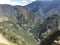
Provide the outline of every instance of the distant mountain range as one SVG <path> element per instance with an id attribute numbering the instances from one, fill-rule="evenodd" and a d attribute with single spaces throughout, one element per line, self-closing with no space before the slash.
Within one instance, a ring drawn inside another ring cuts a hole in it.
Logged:
<path id="1" fill-rule="evenodd" d="M 60 30 L 60 1 L 36 1 L 32 3 L 25 6 L 14 6 L 8 5 L 4 4 L 6 5 L 1 4 L 0 7 L 0 32 L 8 41 L 12 43 L 12 45 L 14 44 L 15 45 L 15 44 L 20 45 L 38 45 L 40 41 L 42 41 L 44 39 L 53 32 L 57 30 Z"/>
<path id="2" fill-rule="evenodd" d="M 41 16 L 43 20 L 45 18 L 45 14 L 50 11 L 54 9 L 54 8 L 58 8 L 59 5 L 60 7 L 59 3 L 60 5 L 60 1 L 36 1 L 30 4 L 25 6 L 24 8 L 25 8 L 30 11 L 36 14 Z"/>

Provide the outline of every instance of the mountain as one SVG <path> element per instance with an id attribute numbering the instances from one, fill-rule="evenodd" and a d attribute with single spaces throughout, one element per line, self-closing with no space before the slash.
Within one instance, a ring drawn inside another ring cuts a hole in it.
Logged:
<path id="1" fill-rule="evenodd" d="M 36 1 L 32 3 L 21 8 L 24 8 L 24 10 L 27 10 L 30 16 L 28 18 L 33 14 L 36 16 L 39 16 L 33 19 L 37 19 L 38 19 L 37 21 L 35 20 L 37 22 L 38 22 L 40 23 L 32 23 L 35 25 L 31 25 L 31 24 L 28 20 L 28 23 L 25 22 L 25 19 L 24 22 L 26 23 L 22 23 L 26 25 L 27 23 L 29 25 L 27 27 L 23 27 L 25 31 L 26 30 L 28 29 L 28 31 L 27 32 L 31 33 L 31 36 L 32 34 L 35 40 L 36 38 L 37 42 L 40 41 L 38 42 L 45 40 L 43 39 L 48 38 L 48 36 L 52 34 L 54 32 L 60 30 L 60 4 L 59 6 L 60 2 L 60 1 L 49 1 L 51 2 L 47 1 Z M 33 20 L 31 18 L 32 21 L 30 22 L 33 22 Z M 22 13 L 26 15 L 28 15 L 24 13 Z M 19 20 L 21 19 L 18 20 L 21 21 L 23 19 Z M 39 17 L 40 19 L 40 20 L 39 22 Z M 20 18 L 19 15 L 18 17 Z M 32 18 L 34 17 L 30 17 Z M 21 11 L 20 10 L 20 12 L 21 12 Z M 22 15 L 22 17 L 23 17 L 23 16 Z M 26 16 L 26 17 L 27 17 L 28 16 Z M 21 24 L 21 23 L 20 22 L 20 24 Z M 28 27 L 29 27 L 30 28 L 28 28 Z"/>
<path id="2" fill-rule="evenodd" d="M 2 34 L 3 37 L 10 43 L 9 45 L 28 45 L 29 44 L 29 45 L 35 45 L 34 43 L 35 41 L 36 45 L 37 45 L 37 43 L 36 40 L 32 37 L 30 35 L 28 35 L 28 33 L 27 34 L 25 30 L 22 29 L 20 26 L 17 24 L 16 19 L 15 19 L 11 17 L 11 18 L 7 16 L 4 16 L 4 17 L 0 17 L 0 20 L 1 22 L 0 22 L 0 34 Z M 8 45 L 8 44 L 5 43 L 6 45 Z M 11 21 L 11 18 L 12 18 L 12 21 Z M 4 43 L 4 42 L 1 42 Z M 2 20 L 2 21 L 1 21 Z M 15 20 L 15 21 L 14 20 Z M 13 21 L 14 21 L 14 22 Z M 10 42 L 11 42 L 11 43 Z"/>
<path id="3" fill-rule="evenodd" d="M 23 7 L 27 10 L 29 10 L 29 11 L 34 13 L 40 16 L 40 17 L 43 21 L 45 19 L 45 15 L 47 16 L 49 16 L 45 14 L 48 12 L 54 9 L 55 7 L 56 9 L 59 5 L 60 7 L 59 3 L 60 5 L 60 1 L 36 1 L 32 3 L 25 6 Z"/>
<path id="4" fill-rule="evenodd" d="M 8 15 L 17 15 L 17 11 L 10 5 L 0 5 L 0 16 L 5 15 L 3 16 Z"/>
<path id="5" fill-rule="evenodd" d="M 58 30 L 60 30 L 60 25 L 59 27 L 60 23 L 60 15 L 58 14 L 54 14 L 50 16 L 40 25 L 40 31 L 39 38 L 42 39 L 46 38 L 48 35 L 52 34 L 52 32 L 54 32 Z"/>
<path id="6" fill-rule="evenodd" d="M 59 16 L 60 12 L 60 6 L 56 6 L 58 7 L 52 9 L 45 14 L 45 18 L 46 18 L 52 15 L 53 14 L 58 14 Z"/>
<path id="7" fill-rule="evenodd" d="M 0 5 L 0 34 L 2 35 L 1 38 L 3 36 L 5 41 L 5 38 L 8 42 L 9 44 L 11 41 L 11 45 L 34 45 L 38 45 L 38 44 L 35 38 L 34 39 L 35 35 L 32 35 L 35 33 L 32 33 L 28 30 L 33 30 L 31 29 L 36 27 L 34 26 L 38 26 L 40 23 L 40 17 L 37 15 L 36 15 L 33 13 L 26 10 L 20 6 L 16 6 L 6 5 Z M 8 45 L 7 43 L 6 45 Z M 22 44 L 20 44 L 20 43 L 21 43 Z M 1 43 L 1 45 L 2 45 L 2 44 Z"/>
<path id="8" fill-rule="evenodd" d="M 33 31 L 36 37 L 39 37 L 41 40 L 44 37 L 40 35 L 45 34 L 45 32 L 49 32 L 51 30 L 53 31 L 53 30 L 57 30 L 57 25 L 55 25 L 56 24 L 56 22 L 54 22 L 54 20 L 57 21 L 55 20 L 56 17 L 60 17 L 59 13 L 60 14 L 60 5 L 59 4 L 60 4 L 60 1 L 57 1 L 55 0 L 55 1 L 36 1 L 30 4 L 27 5 L 22 8 L 25 8 L 27 10 L 31 12 L 34 13 L 37 15 L 41 18 L 41 24 L 39 24 L 40 26 L 38 26 L 34 28 L 31 31 L 32 32 Z M 47 29 L 48 25 L 50 25 L 50 27 L 52 27 L 51 29 Z M 57 16 L 55 17 L 53 15 L 55 15 L 56 14 Z M 59 19 L 56 19 L 60 21 Z M 50 20 L 52 20 L 51 22 Z M 36 30 L 35 32 L 34 30 Z M 52 25 L 52 24 L 54 24 Z M 54 28 L 56 28 L 54 29 Z M 50 19 L 49 19 L 50 18 Z M 54 19 L 53 18 L 54 18 Z M 50 22 L 49 21 L 50 21 Z M 38 33 L 37 32 L 38 32 Z M 46 35 L 47 35 L 47 34 Z"/>
<path id="9" fill-rule="evenodd" d="M 0 44 L 1 45 L 5 45 L 6 44 L 7 45 L 38 45 L 40 42 L 41 41 L 48 37 L 51 33 L 52 35 L 52 32 L 54 32 L 58 30 L 60 30 L 60 1 L 36 1 L 32 3 L 25 6 L 13 6 L 4 4 L 0 4 L 0 35 L 1 39 L 0 37 L 1 41 L 0 42 L 3 42 L 1 43 Z M 5 44 L 4 44 L 4 39 L 6 41 Z M 3 36 L 3 40 L 2 38 Z"/>

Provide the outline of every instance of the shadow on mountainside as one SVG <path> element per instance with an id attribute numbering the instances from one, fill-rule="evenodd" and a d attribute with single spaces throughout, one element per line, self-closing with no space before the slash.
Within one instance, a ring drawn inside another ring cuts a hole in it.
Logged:
<path id="1" fill-rule="evenodd" d="M 43 40 L 40 45 L 52 45 L 53 41 L 58 37 L 60 36 L 60 31 L 57 31 L 55 32 L 51 35 Z M 60 44 L 53 44 L 56 45 L 60 45 Z"/>

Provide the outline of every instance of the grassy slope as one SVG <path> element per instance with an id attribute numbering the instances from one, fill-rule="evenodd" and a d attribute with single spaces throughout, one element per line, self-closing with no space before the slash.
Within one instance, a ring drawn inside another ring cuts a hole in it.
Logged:
<path id="1" fill-rule="evenodd" d="M 9 41 L 14 43 L 18 45 L 37 45 L 37 43 L 35 39 L 34 39 L 26 33 L 27 32 L 20 27 L 19 26 L 17 23 L 17 22 L 16 18 L 12 17 L 14 18 L 11 17 L 11 19 L 10 17 L 8 21 L 0 22 L 0 27 L 1 27 L 3 28 L 0 28 L 0 32 L 4 35 L 5 38 L 9 40 Z"/>

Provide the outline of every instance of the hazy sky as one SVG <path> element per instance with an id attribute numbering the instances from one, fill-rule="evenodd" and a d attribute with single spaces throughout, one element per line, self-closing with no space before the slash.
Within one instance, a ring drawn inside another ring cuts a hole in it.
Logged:
<path id="1" fill-rule="evenodd" d="M 17 5 L 23 5 L 23 6 L 30 3 L 34 1 L 37 1 L 35 0 L 0 0 L 0 4 L 6 4 Z"/>
<path id="2" fill-rule="evenodd" d="M 0 0 L 0 4 L 5 4 L 16 5 L 22 5 L 23 6 L 28 4 L 34 1 L 37 1 L 35 0 Z M 41 1 L 49 1 L 47 0 L 38 0 Z"/>

